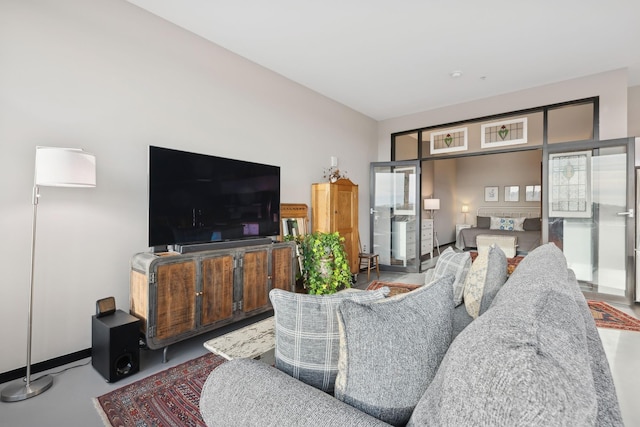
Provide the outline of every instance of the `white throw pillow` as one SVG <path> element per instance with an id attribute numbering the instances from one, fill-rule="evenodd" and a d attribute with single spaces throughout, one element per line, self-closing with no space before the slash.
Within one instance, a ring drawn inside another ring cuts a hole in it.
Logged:
<path id="1" fill-rule="evenodd" d="M 523 228 L 525 217 L 517 218 L 511 218 L 495 217 L 491 217 L 490 229 L 493 230 L 519 231 L 524 231 L 524 226 Z"/>

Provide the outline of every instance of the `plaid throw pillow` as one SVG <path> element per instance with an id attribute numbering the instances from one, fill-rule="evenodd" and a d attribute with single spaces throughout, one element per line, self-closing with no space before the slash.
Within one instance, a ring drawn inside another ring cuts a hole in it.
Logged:
<path id="1" fill-rule="evenodd" d="M 339 304 L 346 299 L 361 302 L 370 302 L 382 299 L 390 292 L 388 286 L 374 291 L 363 291 L 349 290 L 330 295 L 317 295 L 299 294 L 277 289 L 270 290 L 269 296 L 274 309 L 275 325 L 275 366 L 280 370 L 303 382 L 327 392 L 333 392 L 335 380 L 338 371 L 339 335 L 336 311 Z"/>
<path id="2" fill-rule="evenodd" d="M 450 246 L 438 257 L 434 272 L 431 280 L 436 280 L 448 275 L 454 275 L 454 281 L 453 283 L 454 303 L 456 307 L 462 303 L 464 290 L 464 286 L 467 274 L 471 266 L 471 260 L 469 252 L 456 253 Z"/>

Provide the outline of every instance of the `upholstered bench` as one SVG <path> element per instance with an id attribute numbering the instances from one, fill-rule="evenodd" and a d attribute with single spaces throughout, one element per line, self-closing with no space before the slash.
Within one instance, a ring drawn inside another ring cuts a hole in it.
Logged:
<path id="1" fill-rule="evenodd" d="M 503 250 L 507 258 L 513 258 L 516 254 L 517 240 L 517 236 L 491 235 L 486 235 L 478 235 L 476 239 L 477 248 L 478 252 L 486 250 L 493 244 L 494 244 Z"/>

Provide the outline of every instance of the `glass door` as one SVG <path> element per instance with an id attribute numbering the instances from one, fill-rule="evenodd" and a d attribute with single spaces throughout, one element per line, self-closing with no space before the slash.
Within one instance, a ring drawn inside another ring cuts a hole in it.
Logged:
<path id="1" fill-rule="evenodd" d="M 600 141 L 585 145 L 576 150 L 558 150 L 554 147 L 548 154 L 548 201 L 547 208 L 549 241 L 555 243 L 563 250 L 569 266 L 575 273 L 583 290 L 593 298 L 626 301 L 630 301 L 633 291 L 633 258 L 634 232 L 633 169 L 633 147 L 628 139 L 612 141 Z"/>
<path id="2" fill-rule="evenodd" d="M 370 239 L 372 247 L 372 252 L 379 255 L 381 269 L 399 271 L 418 272 L 420 267 L 420 168 L 419 161 L 400 161 L 396 162 L 379 162 L 371 164 L 370 225 Z"/>

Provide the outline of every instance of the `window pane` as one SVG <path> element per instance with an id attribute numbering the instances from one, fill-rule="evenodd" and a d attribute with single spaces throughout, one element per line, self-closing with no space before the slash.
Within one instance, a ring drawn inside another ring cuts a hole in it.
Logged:
<path id="1" fill-rule="evenodd" d="M 570 105 L 550 110 L 548 113 L 548 143 L 557 143 L 575 141 L 592 140 L 594 136 L 593 131 L 594 126 L 593 119 L 593 109 L 594 107 L 592 103 L 584 104 Z"/>
<path id="2" fill-rule="evenodd" d="M 418 133 L 410 133 L 412 134 L 401 135 L 395 136 L 395 155 L 394 159 L 397 161 L 406 160 L 418 160 Z"/>

